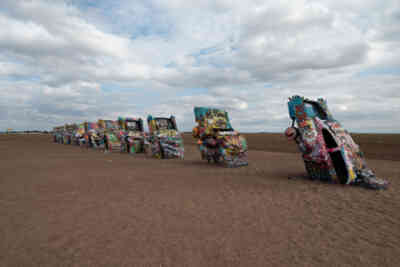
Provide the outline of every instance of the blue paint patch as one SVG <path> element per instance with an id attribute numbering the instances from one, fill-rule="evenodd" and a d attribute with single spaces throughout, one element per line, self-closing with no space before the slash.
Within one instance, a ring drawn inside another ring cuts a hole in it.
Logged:
<path id="1" fill-rule="evenodd" d="M 312 105 L 307 103 L 307 104 L 304 105 L 304 109 L 307 115 L 312 118 L 316 116 L 316 113 Z"/>
<path id="2" fill-rule="evenodd" d="M 232 129 L 232 126 L 231 126 L 228 114 L 225 110 L 221 109 L 214 108 L 208 107 L 194 107 L 194 109 L 195 117 L 196 121 L 203 120 L 203 118 L 207 117 L 207 113 L 211 113 L 214 114 L 214 112 L 224 114 L 226 119 L 226 123 L 227 129 Z M 215 116 L 213 115 L 212 115 L 213 117 Z"/>
<path id="3" fill-rule="evenodd" d="M 304 99 L 298 96 L 293 96 L 288 103 L 289 114 L 292 119 L 295 119 L 296 117 L 296 106 L 301 105 L 302 105 Z"/>

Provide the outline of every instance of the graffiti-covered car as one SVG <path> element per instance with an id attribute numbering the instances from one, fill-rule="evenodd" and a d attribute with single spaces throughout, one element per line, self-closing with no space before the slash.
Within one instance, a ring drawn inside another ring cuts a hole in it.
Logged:
<path id="1" fill-rule="evenodd" d="M 192 130 L 193 137 L 197 139 L 202 159 L 206 160 L 209 162 L 213 161 L 216 163 L 221 163 L 229 167 L 236 167 L 248 165 L 248 160 L 247 143 L 245 138 L 232 128 L 227 112 L 219 109 L 204 107 L 195 107 L 194 110 L 195 119 L 197 126 Z"/>
<path id="2" fill-rule="evenodd" d="M 84 138 L 85 132 L 85 123 L 81 123 L 77 125 L 77 129 L 75 130 L 71 136 L 71 143 L 78 146 L 84 144 L 85 140 Z"/>
<path id="3" fill-rule="evenodd" d="M 127 118 L 119 117 L 118 120 L 120 131 L 119 137 L 121 142 L 121 152 L 127 152 L 131 154 L 139 153 L 144 152 L 145 135 L 144 133 L 143 120 L 140 118 Z"/>
<path id="4" fill-rule="evenodd" d="M 76 124 L 66 124 L 64 127 L 63 140 L 64 144 L 71 144 L 72 142 L 73 136 L 77 129 L 78 129 L 78 125 Z"/>
<path id="5" fill-rule="evenodd" d="M 105 132 L 103 124 L 103 120 L 99 119 L 97 123 L 93 123 L 90 128 L 87 140 L 88 140 L 89 145 L 88 146 L 92 148 L 103 148 L 105 147 L 104 136 L 104 132 Z"/>
<path id="6" fill-rule="evenodd" d="M 147 119 L 149 130 L 149 136 L 146 141 L 147 153 L 153 157 L 162 158 L 177 158 L 184 159 L 184 150 L 183 139 L 177 127 L 176 121 L 174 115 L 169 118 L 161 117 L 152 117 L 150 114 Z"/>
<path id="7" fill-rule="evenodd" d="M 58 126 L 53 128 L 53 141 L 56 143 L 63 143 L 64 126 Z"/>
<path id="8" fill-rule="evenodd" d="M 93 146 L 91 140 L 91 136 L 96 128 L 97 128 L 97 124 L 92 122 L 84 122 L 80 124 L 79 124 L 73 135 L 72 134 L 71 142 L 80 146 L 89 148 Z"/>
<path id="9" fill-rule="evenodd" d="M 107 151 L 112 152 L 120 152 L 121 150 L 121 144 L 119 136 L 119 130 L 120 132 L 119 126 L 117 121 L 111 120 L 104 120 L 100 119 L 97 123 L 98 127 L 97 131 L 94 131 L 92 140 L 94 140 L 94 142 L 92 142 L 95 146 L 102 147 Z"/>
<path id="10" fill-rule="evenodd" d="M 376 189 L 386 188 L 389 183 L 376 177 L 373 171 L 366 166 L 365 158 L 359 147 L 354 141 L 348 131 L 344 129 L 340 123 L 334 119 L 327 106 L 327 101 L 321 98 L 316 101 L 312 100 L 297 95 L 290 98 L 288 102 L 289 114 L 293 124 L 284 132 L 287 138 L 296 142 L 302 154 L 306 169 L 310 178 L 336 183 L 345 184 L 357 184 Z"/>
<path id="11" fill-rule="evenodd" d="M 84 144 L 87 148 L 91 148 L 94 147 L 91 136 L 95 133 L 98 127 L 97 123 L 93 122 L 85 122 L 84 125 L 85 129 L 84 138 L 85 139 Z"/>

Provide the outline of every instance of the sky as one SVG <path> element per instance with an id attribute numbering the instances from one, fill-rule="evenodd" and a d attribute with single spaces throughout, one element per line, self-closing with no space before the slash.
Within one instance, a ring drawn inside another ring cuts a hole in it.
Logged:
<path id="1" fill-rule="evenodd" d="M 357 132 L 400 133 L 400 0 L 295 0 L 239 0 L 123 0 L 117 1 L 91 0 L 0 0 L 0 132 L 10 128 L 17 130 L 49 129 L 66 123 L 112 119 L 122 116 L 138 117 L 175 115 L 180 130 L 189 131 L 194 127 L 193 106 L 206 106 L 222 108 L 228 111 L 234 128 L 243 132 L 282 132 L 290 123 L 287 107 L 288 96 L 299 95 L 314 99 L 321 97 L 326 98 L 332 114 L 347 130 Z"/>

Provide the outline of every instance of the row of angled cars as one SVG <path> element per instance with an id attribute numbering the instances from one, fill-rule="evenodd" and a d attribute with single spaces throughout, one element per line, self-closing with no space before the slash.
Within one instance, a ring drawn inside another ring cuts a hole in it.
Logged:
<path id="1" fill-rule="evenodd" d="M 183 158 L 184 154 L 183 139 L 177 128 L 174 115 L 168 118 L 148 116 L 149 133 L 145 132 L 142 118 L 127 118 L 119 117 L 118 120 L 106 120 L 100 119 L 96 122 L 85 122 L 78 124 L 68 124 L 54 128 L 53 133 L 54 143 L 73 144 L 90 148 L 99 148 L 111 152 L 115 151 L 131 153 L 132 154 L 145 152 L 159 158 Z"/>
<path id="2" fill-rule="evenodd" d="M 169 118 L 161 117 L 154 117 L 150 115 L 147 118 L 148 132 L 144 131 L 143 119 L 139 118 L 125 118 L 119 117 L 117 121 L 99 119 L 96 123 L 90 122 L 84 122 L 80 124 L 67 124 L 53 129 L 53 133 L 54 143 L 73 144 L 90 148 L 100 148 L 106 151 L 110 151 L 126 152 L 131 154 L 140 153 L 144 153 L 157 158 L 184 158 L 184 146 L 182 136 L 178 129 L 175 117 L 171 115 Z M 223 110 L 203 107 L 195 107 L 195 117 L 198 124 L 193 132 L 199 146 L 202 159 L 212 162 L 223 164 L 230 167 L 244 166 L 248 164 L 247 157 L 247 143 L 244 137 L 232 128 L 227 112 Z"/>
<path id="3" fill-rule="evenodd" d="M 373 171 L 367 167 L 364 156 L 359 147 L 354 141 L 351 136 L 331 114 L 324 99 L 312 100 L 296 95 L 288 99 L 289 115 L 292 120 L 292 125 L 284 131 L 287 139 L 295 142 L 300 150 L 309 178 L 335 183 L 356 185 L 360 185 L 374 189 L 387 189 L 388 183 L 384 180 L 377 178 Z M 72 143 L 89 147 L 101 147 L 109 151 L 118 151 L 132 153 L 144 152 L 158 158 L 184 158 L 183 139 L 177 128 L 175 117 L 165 118 L 148 116 L 147 120 L 149 128 L 148 135 L 144 132 L 142 119 L 120 118 L 116 121 L 100 120 L 96 123 L 85 122 L 79 125 L 67 125 L 54 128 L 54 142 Z M 193 128 L 192 135 L 197 141 L 202 159 L 230 167 L 248 166 L 247 141 L 243 136 L 233 129 L 226 111 L 220 109 L 204 107 L 194 107 L 194 115 L 197 126 Z"/>

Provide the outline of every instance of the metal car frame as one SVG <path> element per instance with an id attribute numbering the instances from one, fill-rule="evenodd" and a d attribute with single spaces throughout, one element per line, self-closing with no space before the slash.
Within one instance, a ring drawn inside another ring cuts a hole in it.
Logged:
<path id="1" fill-rule="evenodd" d="M 63 136 L 65 130 L 65 126 L 64 125 L 62 126 L 58 126 L 53 128 L 53 141 L 56 143 L 62 143 L 60 144 L 64 143 Z"/>
<path id="2" fill-rule="evenodd" d="M 99 119 L 97 124 L 98 126 L 97 131 L 93 132 L 99 136 L 91 140 L 96 140 L 95 144 L 98 146 L 103 147 L 106 151 L 111 152 L 121 152 L 120 130 L 118 122 L 113 120 L 107 120 Z"/>
<path id="3" fill-rule="evenodd" d="M 149 136 L 146 141 L 146 148 L 148 155 L 158 158 L 166 159 L 167 158 L 177 158 L 184 159 L 184 149 L 183 140 L 182 136 L 178 130 L 175 118 L 173 115 L 168 118 L 164 117 L 152 117 L 150 114 L 147 118 L 147 121 L 149 129 Z"/>
<path id="4" fill-rule="evenodd" d="M 232 128 L 227 111 L 219 109 L 206 107 L 194 107 L 195 120 L 198 125 L 192 130 L 193 137 L 197 139 L 202 159 L 206 159 L 209 163 L 213 161 L 216 163 L 221 163 L 228 167 L 239 167 L 248 165 L 248 161 L 247 142 L 245 138 Z"/>
<path id="5" fill-rule="evenodd" d="M 141 118 L 125 117 L 119 117 L 118 122 L 120 129 L 120 135 L 119 135 L 121 143 L 121 151 L 126 153 L 133 154 L 145 152 L 144 146 L 146 137 L 144 131 L 143 121 Z"/>
<path id="6" fill-rule="evenodd" d="M 292 125 L 285 132 L 287 138 L 296 142 L 301 152 L 308 174 L 311 179 L 317 179 L 334 183 L 347 184 L 360 184 L 370 188 L 374 188 L 378 189 L 387 187 L 387 182 L 376 177 L 373 171 L 367 167 L 364 155 L 347 130 L 346 131 L 338 121 L 334 119 L 327 106 L 327 101 L 321 98 L 315 101 L 296 95 L 288 99 L 289 115 L 292 120 Z"/>
<path id="7" fill-rule="evenodd" d="M 65 124 L 64 129 L 65 129 L 63 133 L 63 140 L 64 144 L 71 144 L 72 142 L 72 137 L 74 133 L 78 128 L 78 125 L 76 124 Z"/>

